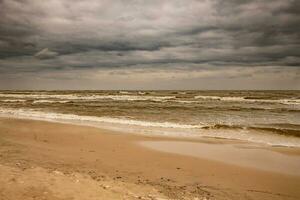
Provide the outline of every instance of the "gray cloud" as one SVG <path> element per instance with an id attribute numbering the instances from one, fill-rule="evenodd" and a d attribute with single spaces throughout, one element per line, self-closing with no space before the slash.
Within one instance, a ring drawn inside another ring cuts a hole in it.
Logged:
<path id="1" fill-rule="evenodd" d="M 172 1 L 162 0 L 146 1 L 126 0 L 119 0 L 112 2 L 108 0 L 91 0 L 87 1 L 55 0 L 44 1 L 26 0 L 0 0 L 0 70 L 2 77 L 13 77 L 24 76 L 35 73 L 42 77 L 46 77 L 58 73 L 63 74 L 66 78 L 68 74 L 85 74 L 89 71 L 100 73 L 107 70 L 112 72 L 112 77 L 118 77 L 115 70 L 124 70 L 121 72 L 136 73 L 137 67 L 150 77 L 152 70 L 159 72 L 166 70 L 174 77 L 181 81 L 191 82 L 181 77 L 185 74 L 189 74 L 195 70 L 198 77 L 205 77 L 198 72 L 204 68 L 211 72 L 228 70 L 232 77 L 242 76 L 241 73 L 234 73 L 233 69 L 241 69 L 248 70 L 254 73 L 257 67 L 275 67 L 278 73 L 282 73 L 291 68 L 298 75 L 300 63 L 300 6 L 298 0 L 230 0 L 226 1 L 218 0 L 192 0 L 186 1 L 176 0 Z M 270 76 L 274 75 L 273 71 L 267 70 Z M 78 77 L 78 82 L 88 80 L 82 80 Z"/>

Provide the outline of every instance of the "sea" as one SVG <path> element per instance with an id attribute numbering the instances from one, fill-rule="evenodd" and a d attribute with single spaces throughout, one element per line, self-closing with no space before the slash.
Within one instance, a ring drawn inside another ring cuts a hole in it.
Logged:
<path id="1" fill-rule="evenodd" d="M 91 126 L 114 130 L 124 133 L 142 134 L 152 136 L 177 137 L 196 139 L 206 137 L 245 141 L 265 145 L 277 146 L 300 147 L 300 91 L 207 91 L 115 91 L 71 91 L 0 91 L 0 116 L 9 117 L 42 120 Z"/>

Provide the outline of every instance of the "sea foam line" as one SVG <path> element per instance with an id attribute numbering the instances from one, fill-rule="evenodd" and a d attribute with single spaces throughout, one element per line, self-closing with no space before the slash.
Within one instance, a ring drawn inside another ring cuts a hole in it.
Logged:
<path id="1" fill-rule="evenodd" d="M 47 99 L 51 98 L 56 99 L 77 100 L 93 100 L 110 99 L 120 101 L 163 101 L 167 100 L 174 99 L 177 97 L 175 96 L 147 96 L 127 95 L 88 95 L 84 96 L 72 94 L 62 94 L 60 95 L 44 94 L 0 94 L 0 97 L 11 98 L 24 98 L 43 99 Z"/>
<path id="2" fill-rule="evenodd" d="M 35 100 L 31 103 L 33 104 L 46 103 L 67 103 L 71 101 L 60 101 L 46 100 Z"/>
<path id="3" fill-rule="evenodd" d="M 300 105 L 300 99 L 275 99 L 277 100 L 271 99 L 247 99 L 244 97 L 229 97 L 211 96 L 207 96 L 197 95 L 199 96 L 195 96 L 194 99 L 212 100 L 228 101 L 245 102 L 255 102 L 272 103 L 277 103 L 291 105 Z"/>
<path id="4" fill-rule="evenodd" d="M 18 99 L 3 99 L 5 100 L 0 100 L 2 102 L 26 102 L 26 100 Z"/>
<path id="5" fill-rule="evenodd" d="M 129 119 L 125 119 L 106 117 L 87 116 L 83 116 L 72 114 L 64 114 L 60 113 L 46 112 L 36 111 L 28 109 L 8 109 L 4 108 L 6 109 L 0 109 L 0 114 L 6 115 L 10 115 L 18 117 L 33 119 L 52 120 L 56 121 L 65 120 L 82 121 L 93 122 L 110 123 L 126 125 L 142 126 L 147 127 L 173 128 L 186 129 L 192 129 L 201 128 L 204 126 L 202 125 L 196 125 L 180 124 L 168 122 L 155 122 L 135 120 Z"/>
<path id="6" fill-rule="evenodd" d="M 133 126 L 127 130 L 132 130 L 137 133 L 143 134 L 143 133 L 160 136 L 183 137 L 187 137 L 191 138 L 198 137 L 213 137 L 227 139 L 235 139 L 257 143 L 265 144 L 270 145 L 276 145 L 294 147 L 300 147 L 300 139 L 298 138 L 279 135 L 262 134 L 262 133 L 257 134 L 253 132 L 249 133 L 249 130 L 235 131 L 237 130 L 224 130 L 220 131 L 216 130 L 209 130 L 203 129 L 206 125 L 193 125 L 179 124 L 167 122 L 151 122 L 128 119 L 124 119 L 107 117 L 83 116 L 76 115 L 72 114 L 67 114 L 48 112 L 37 111 L 30 109 L 16 109 L 0 108 L 0 115 L 8 117 L 12 117 L 26 119 L 41 120 L 55 122 L 75 124 L 86 125 L 98 127 L 104 127 L 115 130 L 124 131 L 124 128 L 116 126 L 111 126 L 108 124 L 116 124 Z M 168 128 L 163 130 L 151 129 L 147 129 L 133 128 L 137 126 L 141 127 L 164 128 Z M 96 124 L 98 123 L 106 123 L 109 125 L 108 127 L 102 124 Z"/>

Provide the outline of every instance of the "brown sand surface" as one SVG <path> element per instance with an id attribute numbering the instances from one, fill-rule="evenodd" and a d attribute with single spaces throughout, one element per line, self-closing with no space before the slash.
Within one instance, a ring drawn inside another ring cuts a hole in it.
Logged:
<path id="1" fill-rule="evenodd" d="M 143 146 L 151 149 L 160 151 L 165 152 L 196 157 L 203 159 L 218 161 L 224 163 L 251 168 L 268 171 L 292 175 L 300 176 L 300 156 L 296 154 L 291 154 L 291 150 L 287 153 L 272 150 L 261 144 L 248 143 L 242 144 L 238 144 L 238 142 L 214 143 L 207 143 L 196 141 L 197 142 L 187 141 L 174 141 L 142 141 L 138 143 Z M 297 152 L 295 148 L 293 152 Z"/>
<path id="2" fill-rule="evenodd" d="M 140 136 L 131 134 L 126 134 L 90 127 L 63 124 L 39 121 L 4 118 L 0 118 L 0 200 L 54 199 L 88 199 L 175 199 L 255 199 L 300 199 L 300 176 L 239 166 L 206 158 L 202 158 L 157 151 L 145 148 L 138 143 L 142 141 L 178 141 L 179 139 Z M 279 148 L 267 148 L 272 151 L 295 156 L 300 156 L 299 149 L 278 147 Z M 207 139 L 196 142 L 203 143 L 225 144 L 229 141 Z"/>

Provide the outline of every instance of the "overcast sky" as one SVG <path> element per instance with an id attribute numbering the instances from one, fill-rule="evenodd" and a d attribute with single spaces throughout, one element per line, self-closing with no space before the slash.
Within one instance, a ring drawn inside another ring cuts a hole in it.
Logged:
<path id="1" fill-rule="evenodd" d="M 300 0 L 295 0 L 109 0 L 0 0 L 0 89 L 300 89 Z"/>

